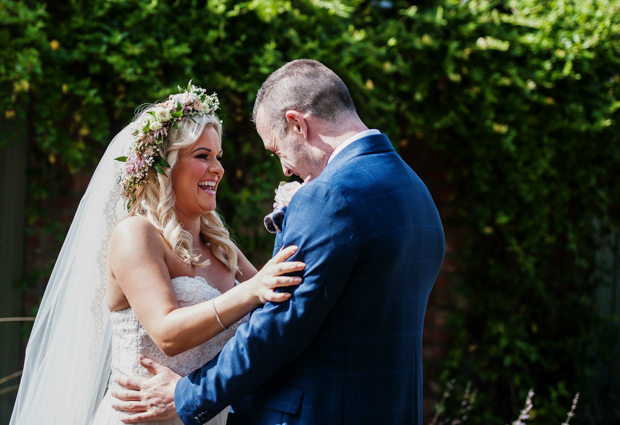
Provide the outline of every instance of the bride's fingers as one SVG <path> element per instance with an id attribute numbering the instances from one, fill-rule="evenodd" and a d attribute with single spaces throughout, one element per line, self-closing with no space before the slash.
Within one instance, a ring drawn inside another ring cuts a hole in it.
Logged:
<path id="1" fill-rule="evenodd" d="M 284 292 L 282 293 L 275 292 L 271 292 L 266 296 L 266 300 L 270 302 L 276 303 L 283 302 L 291 298 L 292 294 Z"/>
<path id="2" fill-rule="evenodd" d="M 276 266 L 276 275 L 280 275 L 282 274 L 289 273 L 302 270 L 305 268 L 305 263 L 301 262 L 283 262 L 285 263 L 281 263 Z"/>
<path id="3" fill-rule="evenodd" d="M 278 263 L 286 261 L 289 258 L 296 252 L 297 252 L 298 248 L 297 246 L 292 245 L 287 247 L 280 250 L 270 261 L 271 262 Z"/>
<path id="4" fill-rule="evenodd" d="M 298 277 L 278 277 L 273 279 L 271 286 L 272 288 L 281 287 L 286 287 L 298 285 L 302 283 L 302 278 Z"/>

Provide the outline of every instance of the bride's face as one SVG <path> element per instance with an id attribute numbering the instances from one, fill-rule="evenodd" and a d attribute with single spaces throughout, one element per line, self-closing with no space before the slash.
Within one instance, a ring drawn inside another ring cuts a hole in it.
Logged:
<path id="1" fill-rule="evenodd" d="M 188 217 L 198 217 L 216 208 L 216 192 L 224 172 L 223 168 L 220 162 L 222 153 L 219 137 L 213 126 L 206 126 L 198 140 L 192 146 L 180 150 L 172 175 L 172 185 L 176 200 L 175 208 Z"/>

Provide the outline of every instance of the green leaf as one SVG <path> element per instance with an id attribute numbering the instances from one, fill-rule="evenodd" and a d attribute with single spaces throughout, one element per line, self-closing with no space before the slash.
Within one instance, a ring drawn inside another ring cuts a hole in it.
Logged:
<path id="1" fill-rule="evenodd" d="M 159 173 L 167 177 L 167 176 L 164 170 L 160 164 L 156 162 L 153 165 L 154 169 Z"/>
<path id="2" fill-rule="evenodd" d="M 193 118 L 192 116 L 188 115 L 187 116 L 192 122 L 196 123 L 196 122 Z"/>
<path id="3" fill-rule="evenodd" d="M 157 157 L 154 162 L 164 167 L 170 168 L 170 166 L 168 162 L 162 157 Z"/>
<path id="4" fill-rule="evenodd" d="M 184 90 L 179 86 L 177 86 L 178 90 L 179 93 L 183 93 Z"/>
<path id="5" fill-rule="evenodd" d="M 173 121 L 172 126 L 174 129 L 178 129 L 178 125 L 177 121 Z"/>
<path id="6" fill-rule="evenodd" d="M 145 134 L 149 132 L 150 121 L 147 121 L 147 123 L 143 129 L 144 130 L 142 130 Z"/>
<path id="7" fill-rule="evenodd" d="M 148 111 L 147 113 L 153 116 L 154 118 L 155 116 L 155 112 L 153 111 Z"/>
<path id="8" fill-rule="evenodd" d="M 115 160 L 121 162 L 125 162 L 127 161 L 127 157 L 126 156 L 123 156 L 115 158 Z"/>
<path id="9" fill-rule="evenodd" d="M 171 116 L 175 118 L 181 118 L 183 113 L 181 112 L 183 111 L 181 111 L 177 112 L 171 113 Z"/>
<path id="10" fill-rule="evenodd" d="M 193 79 L 190 79 L 189 83 L 188 81 L 187 92 L 190 92 L 191 86 L 191 82 L 192 84 Z"/>

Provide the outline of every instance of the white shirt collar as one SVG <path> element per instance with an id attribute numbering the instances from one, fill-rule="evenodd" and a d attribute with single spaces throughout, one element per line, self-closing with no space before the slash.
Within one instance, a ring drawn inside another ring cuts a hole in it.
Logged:
<path id="1" fill-rule="evenodd" d="M 329 158 L 327 163 L 331 162 L 335 157 L 339 153 L 346 147 L 356 141 L 360 139 L 368 136 L 381 134 L 379 130 L 375 129 L 368 129 L 370 130 L 363 131 L 351 137 L 337 147 L 332 153 Z"/>

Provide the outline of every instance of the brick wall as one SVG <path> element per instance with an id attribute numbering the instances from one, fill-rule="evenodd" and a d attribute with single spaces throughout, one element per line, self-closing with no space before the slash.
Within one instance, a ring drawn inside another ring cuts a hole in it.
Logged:
<path id="1" fill-rule="evenodd" d="M 87 187 L 91 177 L 90 173 L 72 175 L 66 168 L 60 168 L 53 173 L 55 182 L 52 195 L 46 199 L 36 202 L 37 207 L 45 212 L 45 217 L 28 224 L 26 238 L 26 275 L 37 281 L 24 292 L 23 309 L 25 315 L 29 315 L 38 302 L 44 291 L 48 278 L 36 279 L 36 270 L 43 270 L 53 265 L 62 245 L 59 234 L 64 235 L 69 227 L 77 209 L 79 202 Z M 52 223 L 60 224 L 58 228 Z"/>
<path id="2" fill-rule="evenodd" d="M 444 390 L 437 381 L 443 369 L 443 365 L 451 339 L 451 335 L 447 323 L 447 317 L 450 310 L 456 301 L 451 287 L 456 283 L 454 273 L 457 269 L 457 257 L 464 235 L 463 229 L 456 227 L 452 222 L 454 212 L 451 204 L 452 188 L 450 182 L 450 177 L 446 172 L 441 152 L 428 146 L 425 140 L 421 137 L 410 140 L 400 140 L 400 154 L 426 184 L 436 204 L 444 227 L 446 247 L 445 259 L 434 287 L 430 296 L 425 319 L 423 341 L 424 382 L 424 413 L 425 423 L 429 423 L 434 415 L 434 407 L 439 400 Z"/>

